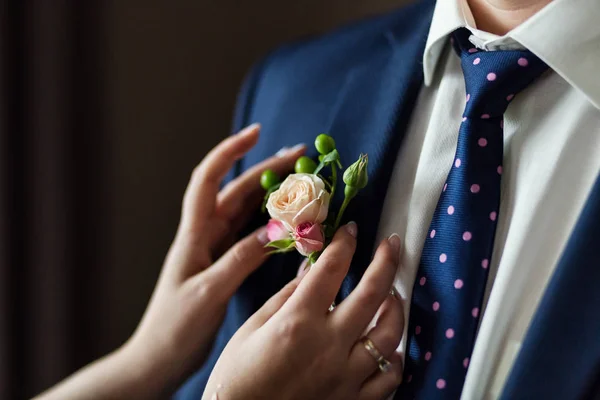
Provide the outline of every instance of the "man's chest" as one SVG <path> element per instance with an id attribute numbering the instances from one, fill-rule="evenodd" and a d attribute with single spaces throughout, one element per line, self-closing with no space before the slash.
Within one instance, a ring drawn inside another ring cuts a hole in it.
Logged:
<path id="1" fill-rule="evenodd" d="M 489 264 L 481 267 L 490 269 L 485 295 L 482 319 L 474 352 L 470 361 L 476 368 L 470 368 L 465 387 L 464 397 L 499 394 L 540 300 L 564 250 L 600 170 L 600 112 L 557 75 L 550 73 L 516 98 L 505 115 L 504 124 L 505 138 L 501 198 L 494 252 Z M 406 300 L 407 313 L 424 242 L 430 233 L 429 224 L 453 162 L 465 100 L 464 84 L 459 64 L 448 58 L 442 79 L 437 79 L 432 86 L 422 89 L 403 144 L 398 155 L 388 190 L 378 233 L 379 238 L 396 231 L 404 237 L 405 247 L 402 266 L 398 272 L 396 283 L 398 291 Z"/>

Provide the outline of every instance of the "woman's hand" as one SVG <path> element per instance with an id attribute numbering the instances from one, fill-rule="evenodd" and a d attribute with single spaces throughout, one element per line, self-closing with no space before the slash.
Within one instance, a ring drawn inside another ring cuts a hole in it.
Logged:
<path id="1" fill-rule="evenodd" d="M 329 313 L 328 308 L 334 300 L 350 264 L 356 245 L 356 225 L 351 223 L 339 229 L 333 241 L 302 279 L 298 278 L 286 286 L 245 323 L 230 341 L 221 355 L 212 373 L 203 396 L 203 400 L 297 399 L 301 400 L 310 399 L 384 399 L 400 384 L 402 375 L 401 359 L 395 352 L 403 331 L 404 319 L 399 298 L 389 293 L 399 263 L 400 237 L 394 235 L 382 242 L 360 283 L 350 296 Z M 370 322 L 377 313 L 378 317 L 374 328 L 366 334 L 383 357 L 392 362 L 388 372 L 380 371 L 375 359 L 367 350 L 361 339 Z"/>
<path id="2" fill-rule="evenodd" d="M 167 256 L 158 282 L 146 312 L 135 333 L 125 345 L 110 355 L 92 364 L 43 395 L 44 398 L 164 398 L 179 386 L 188 375 L 201 365 L 207 355 L 226 310 L 227 303 L 247 276 L 265 261 L 267 250 L 263 247 L 268 241 L 264 227 L 237 242 L 226 251 L 237 232 L 259 205 L 264 195 L 259 183 L 261 173 L 266 169 L 271 169 L 282 175 L 292 169 L 296 159 L 304 153 L 306 146 L 297 146 L 268 159 L 250 169 L 219 191 L 221 181 L 233 164 L 257 143 L 260 126 L 253 125 L 226 139 L 210 152 L 194 171 L 184 198 L 181 220 L 175 239 Z"/>
<path id="3" fill-rule="evenodd" d="M 262 172 L 269 168 L 281 175 L 292 169 L 295 161 L 306 149 L 301 146 L 268 159 L 251 168 L 239 177 L 228 184 L 219 192 L 221 181 L 234 163 L 256 144 L 259 134 L 259 125 L 254 125 L 225 140 L 210 152 L 194 171 L 183 201 L 182 216 L 176 237 L 167 257 L 162 273 L 144 318 L 128 345 L 136 355 L 136 359 L 146 364 L 151 376 L 161 380 L 168 376 L 166 388 L 176 388 L 186 376 L 201 365 L 209 352 L 214 338 L 225 314 L 227 303 L 247 276 L 264 262 L 268 251 L 263 247 L 268 241 L 264 226 L 238 242 L 218 258 L 220 251 L 227 248 L 233 237 L 262 202 L 264 192 L 259 183 Z"/>

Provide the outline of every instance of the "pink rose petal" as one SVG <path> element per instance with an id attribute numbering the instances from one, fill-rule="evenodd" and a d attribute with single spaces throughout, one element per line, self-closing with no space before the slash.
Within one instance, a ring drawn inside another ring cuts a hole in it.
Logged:
<path id="1" fill-rule="evenodd" d="M 322 227 L 318 224 L 314 224 L 309 222 L 305 222 L 298 225 L 294 233 L 294 236 L 296 248 L 302 255 L 308 256 L 310 253 L 322 250 L 324 245 L 324 237 Z"/>
<path id="2" fill-rule="evenodd" d="M 285 239 L 290 238 L 290 234 L 285 227 L 282 222 L 274 219 L 270 219 L 267 225 L 267 234 L 269 241 L 273 241 Z"/>

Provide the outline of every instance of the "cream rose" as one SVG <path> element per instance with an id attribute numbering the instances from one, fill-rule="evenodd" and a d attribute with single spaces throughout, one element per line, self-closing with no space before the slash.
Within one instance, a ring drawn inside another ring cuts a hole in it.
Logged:
<path id="1" fill-rule="evenodd" d="M 287 177 L 278 189 L 269 196 L 266 207 L 271 217 L 282 222 L 288 231 L 293 232 L 299 224 L 307 222 L 314 224 L 321 224 L 327 217 L 330 198 L 329 194 L 325 189 L 325 183 L 317 176 L 312 174 L 300 173 L 298 174 L 292 174 Z"/>

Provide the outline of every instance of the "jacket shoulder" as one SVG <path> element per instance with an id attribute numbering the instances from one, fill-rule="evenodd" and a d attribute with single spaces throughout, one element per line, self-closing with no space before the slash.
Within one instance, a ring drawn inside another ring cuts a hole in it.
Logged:
<path id="1" fill-rule="evenodd" d="M 308 67 L 312 65 L 336 67 L 356 61 L 368 54 L 376 52 L 385 41 L 387 32 L 393 34 L 395 40 L 401 44 L 415 41 L 414 33 L 424 23 L 429 25 L 432 15 L 435 2 L 430 0 L 422 0 L 400 8 L 389 13 L 368 18 L 342 26 L 326 34 L 314 37 L 305 38 L 277 49 L 267 57 L 269 67 L 284 67 L 288 69 L 290 65 Z"/>

